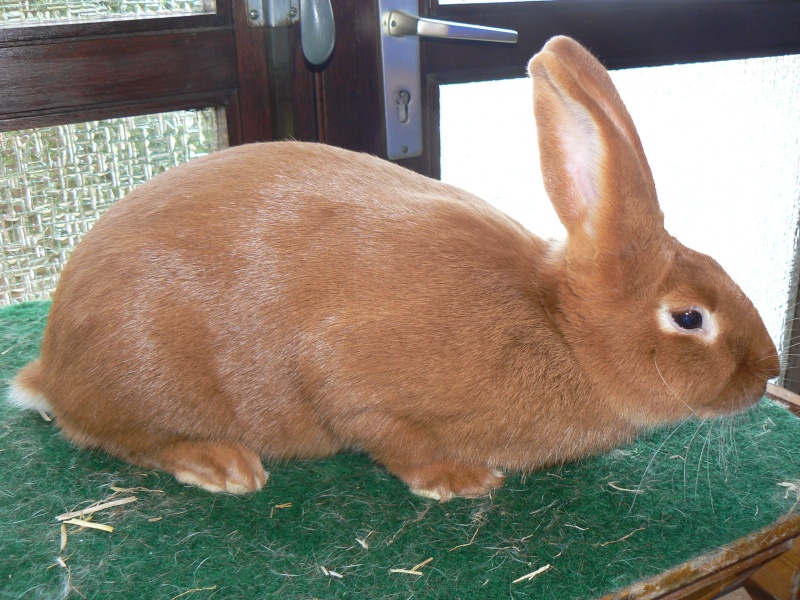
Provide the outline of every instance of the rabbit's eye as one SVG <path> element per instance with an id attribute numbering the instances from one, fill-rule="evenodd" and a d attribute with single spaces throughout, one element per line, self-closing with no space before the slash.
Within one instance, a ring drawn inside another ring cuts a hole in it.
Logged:
<path id="1" fill-rule="evenodd" d="M 703 319 L 701 314 L 695 310 L 687 310 L 673 313 L 672 317 L 676 324 L 683 329 L 691 330 L 700 328 L 703 324 Z"/>
<path id="2" fill-rule="evenodd" d="M 670 303 L 665 302 L 659 307 L 657 316 L 660 329 L 666 334 L 687 336 L 691 339 L 708 344 L 714 343 L 719 333 L 719 325 L 717 317 L 714 312 L 701 305 L 685 304 L 679 299 Z"/>

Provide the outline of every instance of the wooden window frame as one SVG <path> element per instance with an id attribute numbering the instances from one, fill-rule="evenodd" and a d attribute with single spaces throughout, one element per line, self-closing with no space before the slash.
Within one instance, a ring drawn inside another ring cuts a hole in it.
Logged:
<path id="1" fill-rule="evenodd" d="M 175 110 L 225 107 L 228 140 L 231 145 L 272 138 L 269 98 L 267 57 L 263 31 L 247 26 L 246 3 L 242 0 L 217 0 L 216 13 L 181 16 L 0 28 L 0 131 L 6 131 Z"/>

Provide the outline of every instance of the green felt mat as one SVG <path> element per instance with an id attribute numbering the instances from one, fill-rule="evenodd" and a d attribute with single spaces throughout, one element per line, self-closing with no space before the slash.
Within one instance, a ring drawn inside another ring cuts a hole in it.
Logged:
<path id="1" fill-rule="evenodd" d="M 610 454 L 528 475 L 508 477 L 506 486 L 485 498 L 440 504 L 410 495 L 405 486 L 363 456 L 345 455 L 326 460 L 270 465 L 271 479 L 262 492 L 245 497 L 214 495 L 178 484 L 167 475 L 131 466 L 101 454 L 78 450 L 63 440 L 56 428 L 33 413 L 21 413 L 1 403 L 0 429 L 0 598 L 363 598 L 593 598 L 649 576 L 766 526 L 791 510 L 798 498 L 779 483 L 800 480 L 800 422 L 784 409 L 765 401 L 743 416 L 705 424 L 692 422 L 657 432 Z M 32 303 L 0 309 L 0 378 L 5 384 L 22 365 L 37 355 L 48 304 Z M 134 493 L 138 501 L 96 514 L 95 521 L 113 526 L 113 533 L 69 527 L 66 547 L 60 551 L 61 531 L 56 515 L 113 495 L 112 486 L 143 489 Z M 552 566 L 531 581 L 512 581 L 547 564 Z M 419 575 L 390 571 L 410 568 L 431 558 Z"/>

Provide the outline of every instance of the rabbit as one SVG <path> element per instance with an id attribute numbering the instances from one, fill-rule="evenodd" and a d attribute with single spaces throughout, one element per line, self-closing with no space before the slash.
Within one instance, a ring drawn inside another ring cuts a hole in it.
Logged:
<path id="1" fill-rule="evenodd" d="M 686 248 L 665 231 L 651 171 L 633 123 L 605 69 L 587 50 L 568 37 L 555 37 L 529 63 L 545 189 L 568 233 L 565 241 L 542 240 L 476 196 L 370 155 L 315 143 L 271 142 L 230 148 L 184 164 L 155 177 L 109 209 L 76 248 L 64 270 L 53 299 L 40 357 L 19 371 L 10 388 L 13 403 L 53 413 L 64 435 L 78 446 L 97 448 L 135 464 L 170 472 L 178 481 L 214 492 L 245 493 L 261 490 L 268 478 L 262 461 L 317 458 L 348 451 L 365 453 L 405 483 L 413 493 L 438 500 L 482 496 L 503 483 L 506 472 L 525 472 L 607 450 L 647 429 L 692 418 L 715 417 L 744 410 L 763 397 L 767 380 L 779 375 L 778 352 L 754 306 L 714 259 Z"/>

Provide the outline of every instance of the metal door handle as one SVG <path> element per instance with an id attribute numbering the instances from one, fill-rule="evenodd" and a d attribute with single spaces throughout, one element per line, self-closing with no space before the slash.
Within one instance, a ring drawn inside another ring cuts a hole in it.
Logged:
<path id="1" fill-rule="evenodd" d="M 381 23 L 381 53 L 383 72 L 384 115 L 386 131 L 387 157 L 391 159 L 409 158 L 421 155 L 423 151 L 422 122 L 422 91 L 420 67 L 420 36 L 486 42 L 516 43 L 518 38 L 517 31 L 423 18 L 417 16 L 418 0 L 378 0 Z"/>
<path id="2" fill-rule="evenodd" d="M 335 24 L 330 0 L 300 0 L 300 10 L 301 42 L 304 55 L 309 62 L 316 65 L 320 65 L 324 63 L 333 51 L 335 40 Z"/>
<path id="3" fill-rule="evenodd" d="M 424 18 L 412 15 L 403 11 L 394 11 L 388 14 L 387 25 L 388 33 L 396 37 L 413 36 L 480 41 L 507 43 L 517 43 L 519 34 L 513 30 L 482 26 Z"/>

